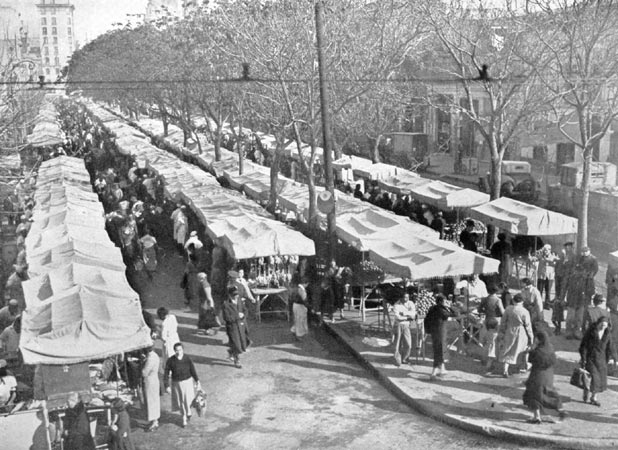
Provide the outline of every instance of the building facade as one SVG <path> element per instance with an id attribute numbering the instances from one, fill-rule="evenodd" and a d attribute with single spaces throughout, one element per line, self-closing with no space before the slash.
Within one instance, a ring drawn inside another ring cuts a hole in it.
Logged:
<path id="1" fill-rule="evenodd" d="M 75 49 L 74 20 L 74 7 L 69 0 L 42 0 L 36 5 L 39 12 L 40 23 L 42 74 L 49 80 L 55 80 L 60 76 L 62 69 L 68 62 Z"/>

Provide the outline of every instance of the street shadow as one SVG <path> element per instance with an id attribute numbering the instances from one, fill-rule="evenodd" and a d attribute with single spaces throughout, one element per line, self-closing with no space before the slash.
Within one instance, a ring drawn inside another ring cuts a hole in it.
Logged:
<path id="1" fill-rule="evenodd" d="M 190 333 L 180 335 L 181 342 L 194 344 L 201 345 L 226 346 L 221 339 L 214 336 L 210 336 L 201 334 Z M 225 339 L 225 342 L 227 342 L 227 337 L 219 333 L 215 336 L 220 336 Z"/>
<path id="2" fill-rule="evenodd" d="M 232 366 L 233 368 L 233 363 L 224 358 L 218 359 L 220 358 L 212 358 L 200 355 L 197 355 L 189 353 L 188 354 L 190 357 L 194 364 L 212 365 L 227 366 Z"/>
<path id="3" fill-rule="evenodd" d="M 385 411 L 389 411 L 397 413 L 410 413 L 410 409 L 401 402 L 397 400 L 372 400 L 359 398 L 353 397 L 355 398 L 350 398 L 351 401 L 362 404 L 374 407 Z"/>
<path id="4" fill-rule="evenodd" d="M 313 369 L 325 371 L 352 376 L 365 379 L 370 376 L 361 368 L 355 368 L 347 366 L 321 364 L 313 362 L 307 361 L 287 359 L 284 358 L 276 360 L 277 363 L 290 364 L 302 367 L 309 369 Z"/>

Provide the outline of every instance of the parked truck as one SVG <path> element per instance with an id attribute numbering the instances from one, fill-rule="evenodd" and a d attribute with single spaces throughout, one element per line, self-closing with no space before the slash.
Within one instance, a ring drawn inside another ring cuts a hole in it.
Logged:
<path id="1" fill-rule="evenodd" d="M 500 195 L 525 202 L 536 202 L 539 197 L 541 188 L 539 182 L 532 175 L 531 166 L 529 162 L 522 161 L 504 160 L 501 166 L 501 186 Z M 491 185 L 490 174 L 479 178 L 479 188 L 481 191 L 488 192 Z"/>
<path id="2" fill-rule="evenodd" d="M 592 162 L 591 171 L 588 217 L 588 238 L 589 242 L 599 245 L 609 246 L 613 249 L 618 248 L 618 186 L 616 186 L 616 178 L 617 170 L 616 165 L 609 163 Z M 582 197 L 581 183 L 583 176 L 583 163 L 569 163 L 560 166 L 560 180 L 558 184 L 548 186 L 548 208 L 557 211 L 576 217 L 580 209 Z"/>

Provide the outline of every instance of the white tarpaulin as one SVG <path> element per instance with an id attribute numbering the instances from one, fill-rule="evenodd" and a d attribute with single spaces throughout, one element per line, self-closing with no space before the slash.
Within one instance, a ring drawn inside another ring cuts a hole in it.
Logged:
<path id="1" fill-rule="evenodd" d="M 500 261 L 494 259 L 481 256 L 475 253 L 463 249 L 453 243 L 441 240 L 430 241 L 414 237 L 407 237 L 406 239 L 398 242 L 388 241 L 373 243 L 369 251 L 370 259 L 380 266 L 384 271 L 390 274 L 414 280 L 481 274 L 497 273 Z"/>
<path id="2" fill-rule="evenodd" d="M 459 208 L 467 208 L 484 204 L 489 202 L 490 198 L 488 194 L 466 188 L 463 188 L 436 180 L 430 180 L 429 182 L 410 187 L 410 195 L 420 201 L 444 210 Z"/>
<path id="3" fill-rule="evenodd" d="M 388 240 L 394 241 L 399 240 L 405 241 L 408 236 L 413 237 L 420 237 L 432 240 L 438 239 L 439 235 L 435 230 L 420 224 L 413 222 L 406 218 L 392 214 L 375 210 L 367 210 L 359 214 L 345 214 L 337 217 L 336 228 L 337 236 L 345 242 L 359 250 L 366 251 L 376 242 Z"/>
<path id="4" fill-rule="evenodd" d="M 22 316 L 22 330 L 20 340 L 20 348 L 25 364 L 71 364 L 98 359 L 143 348 L 152 345 L 150 330 L 144 322 L 138 295 L 132 291 L 128 291 L 122 296 L 114 292 L 79 285 L 58 293 L 41 301 L 29 298 L 29 304 Z"/>
<path id="5" fill-rule="evenodd" d="M 377 163 L 370 166 L 358 167 L 352 169 L 354 174 L 363 178 L 374 180 L 378 180 L 387 178 L 397 176 L 399 172 L 405 170 L 403 169 L 392 165 L 381 163 Z"/>
<path id="6" fill-rule="evenodd" d="M 568 216 L 542 208 L 505 197 L 502 197 L 488 203 L 472 208 L 469 214 L 471 218 L 479 220 L 488 225 L 492 225 L 516 235 L 539 236 L 576 235 L 578 228 L 578 220 Z"/>

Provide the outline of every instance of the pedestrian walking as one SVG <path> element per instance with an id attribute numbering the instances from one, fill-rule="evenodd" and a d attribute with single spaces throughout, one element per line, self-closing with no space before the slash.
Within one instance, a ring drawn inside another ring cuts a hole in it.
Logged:
<path id="1" fill-rule="evenodd" d="M 531 278 L 523 278 L 522 281 L 524 285 L 523 289 L 521 290 L 521 294 L 524 300 L 523 305 L 529 313 L 532 326 L 534 331 L 535 330 L 544 324 L 543 311 L 544 310 L 542 296 L 540 292 L 533 284 Z"/>
<path id="2" fill-rule="evenodd" d="M 435 298 L 436 303 L 428 311 L 424 321 L 425 331 L 431 335 L 433 354 L 433 369 L 430 377 L 433 381 L 438 377 L 445 375 L 447 372 L 445 368 L 444 355 L 446 344 L 446 323 L 450 317 L 454 316 L 453 311 L 445 305 L 445 297 L 439 293 Z"/>
<path id="3" fill-rule="evenodd" d="M 395 365 L 399 367 L 402 363 L 406 364 L 411 362 L 410 357 L 412 346 L 411 330 L 410 327 L 412 322 L 416 320 L 417 315 L 416 310 L 416 306 L 410 299 L 409 294 L 405 293 L 398 300 L 393 307 L 395 343 L 394 353 Z"/>
<path id="4" fill-rule="evenodd" d="M 212 335 L 216 334 L 219 327 L 215 313 L 215 306 L 212 294 L 212 289 L 206 273 L 201 272 L 196 275 L 201 286 L 199 293 L 200 304 L 198 316 L 197 331 Z"/>
<path id="5" fill-rule="evenodd" d="M 160 337 L 163 342 L 163 360 L 165 361 L 174 354 L 174 345 L 180 341 L 177 329 L 178 329 L 178 323 L 175 315 L 169 313 L 166 307 L 160 307 L 157 311 L 157 315 L 162 322 L 161 326 Z"/>
<path id="6" fill-rule="evenodd" d="M 602 316 L 593 324 L 587 329 L 581 342 L 579 350 L 581 358 L 580 366 L 589 372 L 591 377 L 590 390 L 584 389 L 583 400 L 585 403 L 589 401 L 591 405 L 602 406 L 596 396 L 607 389 L 608 362 L 612 357 L 616 362 L 616 354 L 609 327 L 609 320 L 606 316 Z"/>
<path id="7" fill-rule="evenodd" d="M 544 304 L 547 309 L 552 304 L 551 295 L 551 291 L 553 287 L 555 276 L 555 266 L 559 257 L 552 252 L 551 244 L 545 244 L 541 250 L 538 258 L 537 281 L 538 289 L 542 297 L 545 297 Z"/>
<path id="8" fill-rule="evenodd" d="M 324 277 L 320 283 L 319 297 L 319 301 L 320 313 L 323 320 L 329 320 L 334 323 L 335 320 L 334 317 L 335 297 L 331 281 L 328 277 Z"/>
<path id="9" fill-rule="evenodd" d="M 234 363 L 235 367 L 240 368 L 242 367 L 239 359 L 239 355 L 245 352 L 249 344 L 246 331 L 246 310 L 245 306 L 240 298 L 238 287 L 232 285 L 228 287 L 228 298 L 223 306 L 223 315 L 226 326 L 226 330 L 229 342 L 228 343 L 229 347 L 228 352 Z"/>
<path id="10" fill-rule="evenodd" d="M 558 411 L 561 421 L 568 416 L 567 412 L 563 409 L 561 400 L 559 395 L 554 387 L 554 367 L 556 363 L 556 357 L 554 349 L 549 340 L 548 334 L 544 330 L 540 330 L 535 333 L 535 342 L 533 347 L 529 354 L 529 361 L 531 365 L 531 369 L 530 374 L 526 382 L 526 387 L 523 397 L 523 404 L 533 411 L 533 417 L 527 422 L 535 424 L 541 424 L 544 407 Z"/>
<path id="11" fill-rule="evenodd" d="M 151 432 L 156 430 L 159 426 L 159 420 L 161 412 L 160 403 L 160 388 L 159 375 L 160 359 L 152 346 L 144 350 L 144 360 L 141 371 L 143 382 L 143 391 L 146 409 L 147 417 L 149 424 L 146 431 Z"/>
<path id="12" fill-rule="evenodd" d="M 516 294 L 513 298 L 513 304 L 506 309 L 499 328 L 498 338 L 499 348 L 499 360 L 503 365 L 502 377 L 509 378 L 509 366 L 515 364 L 520 364 L 520 370 L 525 370 L 526 366 L 525 361 L 520 361 L 521 357 L 533 342 L 533 334 L 529 312 L 524 308 L 523 303 L 524 300 L 522 294 Z"/>
<path id="13" fill-rule="evenodd" d="M 135 450 L 135 447 L 132 441 L 130 423 L 130 417 L 126 408 L 125 402 L 121 398 L 116 398 L 112 403 L 112 411 L 113 415 L 111 429 L 111 435 L 110 450 Z"/>
<path id="14" fill-rule="evenodd" d="M 139 240 L 142 251 L 142 258 L 144 265 L 144 269 L 146 272 L 150 281 L 152 281 L 158 265 L 158 247 L 156 238 L 150 234 L 150 230 L 147 226 L 145 229 L 145 233 Z"/>
<path id="15" fill-rule="evenodd" d="M 185 428 L 192 415 L 191 406 L 196 392 L 200 387 L 199 379 L 196 372 L 195 367 L 188 355 L 184 354 L 183 344 L 177 342 L 174 346 L 174 355 L 167 359 L 164 374 L 164 384 L 166 388 L 166 392 L 172 394 L 172 410 L 180 412 L 182 419 L 182 427 Z M 169 383 L 170 375 L 171 377 L 171 388 Z"/>
<path id="16" fill-rule="evenodd" d="M 586 287 L 586 277 L 581 265 L 576 265 L 571 275 L 567 281 L 567 286 L 566 301 L 567 307 L 566 330 L 566 339 L 570 340 L 575 339 L 582 339 L 582 334 L 583 319 L 586 308 L 590 305 L 591 296 L 587 296 Z"/>
<path id="17" fill-rule="evenodd" d="M 507 235 L 504 233 L 499 233 L 497 237 L 498 241 L 493 244 L 490 251 L 491 253 L 491 257 L 500 261 L 500 264 L 498 269 L 499 273 L 500 282 L 508 284 L 512 273 L 512 258 L 513 252 L 511 244 L 507 240 Z"/>
<path id="18" fill-rule="evenodd" d="M 297 339 L 301 339 L 308 334 L 308 325 L 307 312 L 308 314 L 307 302 L 306 281 L 301 281 L 299 274 L 295 273 L 292 279 L 291 286 L 292 284 L 290 298 L 292 303 L 293 313 L 293 325 L 291 329 Z"/>
<path id="19" fill-rule="evenodd" d="M 181 286 L 184 290 L 185 304 L 190 306 L 192 304 L 199 303 L 200 293 L 202 286 L 197 276 L 199 272 L 197 267 L 195 255 L 191 254 L 187 261 L 181 282 Z"/>
<path id="20" fill-rule="evenodd" d="M 188 219 L 186 214 L 187 210 L 186 206 L 179 204 L 177 209 L 173 211 L 171 218 L 172 218 L 173 222 L 173 234 L 175 242 L 180 255 L 184 255 L 184 245 L 186 241 L 186 237 L 188 230 Z"/>
<path id="21" fill-rule="evenodd" d="M 613 325 L 610 312 L 607 308 L 607 303 L 605 297 L 601 294 L 595 294 L 592 300 L 593 306 L 588 307 L 584 313 L 583 324 L 582 326 L 584 330 L 587 330 L 590 326 L 598 321 L 602 317 L 607 317 L 610 326 L 608 327 L 611 329 Z"/>

